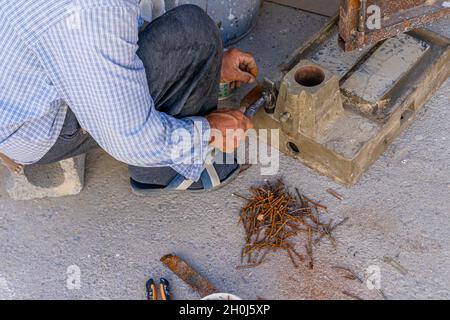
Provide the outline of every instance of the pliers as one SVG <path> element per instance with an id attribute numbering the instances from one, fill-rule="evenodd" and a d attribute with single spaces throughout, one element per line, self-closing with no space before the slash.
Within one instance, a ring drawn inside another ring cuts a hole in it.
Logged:
<path id="1" fill-rule="evenodd" d="M 157 297 L 157 289 L 155 283 L 153 279 L 149 279 L 146 284 L 147 294 L 147 300 L 152 301 L 154 301 L 158 300 Z M 169 283 L 166 279 L 162 278 L 160 280 L 160 284 L 161 300 L 166 301 L 166 300 L 170 300 L 170 285 Z"/>

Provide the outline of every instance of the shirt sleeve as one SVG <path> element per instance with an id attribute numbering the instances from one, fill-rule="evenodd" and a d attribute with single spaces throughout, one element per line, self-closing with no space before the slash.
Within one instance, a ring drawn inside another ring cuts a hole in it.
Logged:
<path id="1" fill-rule="evenodd" d="M 207 119 L 200 117 L 178 119 L 156 110 L 150 93 L 145 70 L 142 62 L 137 55 L 139 8 L 133 5 L 112 7 L 94 6 L 90 8 L 76 8 L 65 20 L 49 29 L 42 38 L 38 52 L 44 62 L 50 77 L 66 102 L 74 112 L 83 128 L 89 132 L 102 148 L 118 160 L 134 166 L 149 167 L 170 166 L 187 178 L 196 181 L 200 178 L 208 148 L 210 129 Z"/>

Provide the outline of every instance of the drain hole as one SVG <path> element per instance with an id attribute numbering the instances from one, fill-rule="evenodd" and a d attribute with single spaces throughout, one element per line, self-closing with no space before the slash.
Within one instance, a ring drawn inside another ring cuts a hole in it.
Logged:
<path id="1" fill-rule="evenodd" d="M 314 87 L 320 85 L 325 79 L 325 74 L 320 68 L 313 66 L 307 66 L 301 68 L 297 71 L 295 75 L 295 79 L 297 82 L 299 84 L 306 87 Z"/>
<path id="2" fill-rule="evenodd" d="M 300 153 L 300 149 L 297 145 L 292 142 L 289 142 L 288 145 L 289 150 L 294 154 L 298 154 Z"/>
<path id="3" fill-rule="evenodd" d="M 415 108 L 414 105 L 411 105 L 401 116 L 400 120 L 400 124 L 402 125 L 407 122 L 413 117 Z"/>

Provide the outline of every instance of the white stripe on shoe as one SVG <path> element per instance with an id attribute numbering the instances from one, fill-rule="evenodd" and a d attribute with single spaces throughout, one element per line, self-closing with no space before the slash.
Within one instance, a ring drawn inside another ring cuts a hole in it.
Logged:
<path id="1" fill-rule="evenodd" d="M 221 183 L 221 181 L 214 166 L 211 164 L 209 164 L 205 166 L 205 167 L 211 180 L 212 186 L 215 187 L 219 186 Z"/>
<path id="2" fill-rule="evenodd" d="M 194 184 L 194 181 L 190 180 L 186 180 L 182 182 L 176 189 L 177 190 L 186 190 Z"/>

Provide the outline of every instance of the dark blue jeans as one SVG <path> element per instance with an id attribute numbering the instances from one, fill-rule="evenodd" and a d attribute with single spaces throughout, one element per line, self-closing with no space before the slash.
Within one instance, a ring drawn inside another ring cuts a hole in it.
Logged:
<path id="1" fill-rule="evenodd" d="M 206 115 L 217 108 L 221 66 L 223 51 L 222 41 L 219 30 L 211 18 L 199 7 L 192 5 L 183 5 L 172 10 L 150 23 L 145 30 L 140 33 L 138 55 L 143 62 L 146 72 L 151 95 L 154 100 L 156 109 L 178 118 L 197 115 Z M 38 164 L 47 164 L 76 156 L 99 147 L 93 138 L 88 134 L 83 134 L 75 114 L 69 110 L 60 136 L 56 143 Z M 138 182 L 165 186 L 176 174 L 172 168 L 145 168 L 129 166 L 130 176 Z"/>

